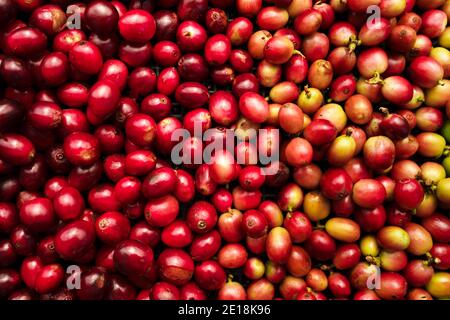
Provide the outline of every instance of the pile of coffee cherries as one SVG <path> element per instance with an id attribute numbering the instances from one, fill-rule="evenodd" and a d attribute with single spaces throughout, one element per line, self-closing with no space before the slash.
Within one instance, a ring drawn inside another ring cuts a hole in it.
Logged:
<path id="1" fill-rule="evenodd" d="M 450 147 L 450 26 L 450 0 L 101 0 L 0 0 L 0 299 L 108 299 L 248 299 L 252 300 L 399 299 L 421 300 L 450 298 Z M 201 155 L 214 145 L 209 162 Z M 262 153 L 272 160 L 263 162 Z"/>

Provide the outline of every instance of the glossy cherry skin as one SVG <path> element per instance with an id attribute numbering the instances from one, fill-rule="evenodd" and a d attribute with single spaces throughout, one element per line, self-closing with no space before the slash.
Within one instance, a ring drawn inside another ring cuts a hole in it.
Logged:
<path id="1" fill-rule="evenodd" d="M 108 275 L 102 268 L 93 267 L 81 273 L 80 284 L 80 288 L 76 290 L 77 297 L 81 300 L 97 300 L 102 299 L 105 293 L 108 282 Z"/>
<path id="2" fill-rule="evenodd" d="M 175 186 L 174 195 L 180 202 L 184 203 L 188 202 L 194 198 L 195 192 L 194 179 L 191 174 L 184 170 L 179 169 L 175 172 L 177 179 Z"/>
<path id="3" fill-rule="evenodd" d="M 119 243 L 115 250 L 114 255 L 114 261 L 116 268 L 120 271 L 125 274 L 133 275 L 134 274 L 140 276 L 148 275 L 153 265 L 153 253 L 152 249 L 148 246 L 140 242 L 133 240 L 126 240 Z"/>
<path id="4" fill-rule="evenodd" d="M 179 59 L 180 59 L 181 55 L 180 49 L 178 47 L 174 42 L 168 41 L 161 41 L 156 44 L 153 49 L 153 57 L 155 62 L 164 67 L 176 66 Z"/>
<path id="5" fill-rule="evenodd" d="M 450 242 L 448 231 L 450 226 L 450 222 L 449 218 L 441 214 L 436 213 L 426 218 L 422 221 L 422 225 L 429 231 L 434 239 L 439 242 L 446 243 Z"/>
<path id="6" fill-rule="evenodd" d="M 342 199 L 349 195 L 352 189 L 353 185 L 350 177 L 345 170 L 341 169 L 330 169 L 323 173 L 320 181 L 321 189 L 322 193 L 328 198 L 333 200 L 337 200 Z"/>
<path id="7" fill-rule="evenodd" d="M 217 216 L 216 209 L 211 204 L 204 201 L 199 201 L 193 204 L 189 209 L 186 217 L 189 228 L 193 231 L 197 233 L 205 233 L 211 230 L 215 225 L 217 221 Z"/>
<path id="8" fill-rule="evenodd" d="M 65 138 L 63 147 L 65 156 L 72 164 L 77 165 L 88 166 L 93 164 L 100 158 L 100 153 L 98 139 L 94 136 L 90 134 L 82 132 L 74 132 Z"/>
<path id="9" fill-rule="evenodd" d="M 88 195 L 88 202 L 93 211 L 96 212 L 117 211 L 120 209 L 121 205 L 117 198 L 115 196 L 114 191 L 114 187 L 109 184 L 100 184 L 91 189 Z"/>
<path id="10" fill-rule="evenodd" d="M 122 37 L 129 41 L 134 43 L 141 44 L 146 42 L 152 39 L 156 31 L 156 24 L 155 20 L 151 14 L 143 10 L 136 9 L 129 11 L 120 17 L 118 25 L 119 31 Z"/>
<path id="11" fill-rule="evenodd" d="M 400 140 L 405 138 L 409 135 L 410 129 L 409 125 L 407 121 L 403 116 L 396 114 L 388 114 L 383 120 L 380 124 L 380 128 L 384 133 L 386 135 L 392 139 L 396 140 Z"/>
<path id="12" fill-rule="evenodd" d="M 228 242 L 238 242 L 242 240 L 245 236 L 242 226 L 242 214 L 239 210 L 231 209 L 226 212 L 220 215 L 218 222 L 218 228 L 221 236 Z"/>
<path id="13" fill-rule="evenodd" d="M 178 4 L 177 9 L 177 13 L 182 21 L 189 20 L 199 21 L 203 21 L 208 8 L 208 1 L 204 0 L 181 0 Z"/>
<path id="14" fill-rule="evenodd" d="M 54 51 L 60 51 L 67 54 L 77 42 L 84 40 L 86 40 L 86 35 L 82 30 L 74 29 L 68 29 L 62 31 L 55 35 L 54 39 L 53 40 L 53 45 L 52 47 Z"/>
<path id="15" fill-rule="evenodd" d="M 308 239 L 306 243 L 306 248 L 309 254 L 314 258 L 320 261 L 325 261 L 332 258 L 334 256 L 336 249 L 336 244 L 334 240 L 325 232 L 320 230 L 315 230 Z"/>
<path id="16" fill-rule="evenodd" d="M 34 146 L 30 140 L 24 136 L 16 134 L 4 134 L 0 139 L 0 157 L 5 161 L 13 163 L 17 165 L 25 165 L 30 163 L 34 159 L 35 155 L 35 150 Z"/>
<path id="17" fill-rule="evenodd" d="M 134 286 L 129 283 L 125 278 L 118 274 L 113 274 L 110 278 L 105 294 L 104 299 L 107 300 L 132 300 L 136 297 L 136 292 Z"/>
<path id="18" fill-rule="evenodd" d="M 223 91 L 218 91 L 210 96 L 209 105 L 209 111 L 214 121 L 223 126 L 227 126 L 233 123 L 237 120 L 238 116 L 238 107 L 236 99 L 230 93 Z"/>
<path id="19" fill-rule="evenodd" d="M 114 187 L 114 193 L 117 200 L 123 204 L 131 204 L 136 203 L 139 199 L 141 195 L 141 182 L 137 178 L 129 176 L 131 177 L 125 177 L 119 180 Z"/>
<path id="20" fill-rule="evenodd" d="M 8 34 L 5 39 L 5 46 L 6 50 L 11 53 L 20 57 L 27 58 L 35 58 L 40 56 L 45 50 L 47 43 L 47 38 L 45 34 L 36 28 L 24 27 L 25 28 L 20 28 L 13 31 Z"/>
<path id="21" fill-rule="evenodd" d="M 394 300 L 401 299 L 406 295 L 407 287 L 407 283 L 405 279 L 400 275 L 395 273 L 390 272 L 386 272 L 381 274 L 381 288 L 374 291 L 379 295 L 382 299 Z"/>
<path id="22" fill-rule="evenodd" d="M 258 123 L 261 123 L 268 119 L 269 113 L 268 103 L 258 94 L 250 92 L 244 94 L 240 97 L 239 104 L 239 109 L 244 116 L 251 121 Z M 253 108 L 252 111 L 250 111 L 250 108 Z"/>
<path id="23" fill-rule="evenodd" d="M 268 230 L 268 224 L 266 219 L 262 213 L 256 210 L 249 210 L 244 213 L 242 221 L 243 225 L 244 232 L 249 236 L 253 238 L 258 238 L 266 234 Z"/>
<path id="24" fill-rule="evenodd" d="M 158 271 L 160 275 L 164 280 L 176 285 L 183 285 L 190 281 L 193 275 L 194 271 L 194 262 L 190 256 L 184 251 L 179 249 L 165 249 L 159 256 L 157 262 L 158 267 Z"/>
<path id="25" fill-rule="evenodd" d="M 364 231 L 369 232 L 374 232 L 379 230 L 385 224 L 386 220 L 386 213 L 385 209 L 381 206 L 376 207 L 371 209 L 367 209 L 361 208 L 357 209 L 355 213 L 355 219 Z"/>
<path id="26" fill-rule="evenodd" d="M 141 221 L 134 225 L 131 229 L 130 233 L 129 238 L 133 240 L 136 240 L 148 245 L 153 248 L 157 246 L 160 241 L 161 236 L 161 232 L 158 228 L 152 227 L 145 222 L 146 221 Z"/>
<path id="27" fill-rule="evenodd" d="M 168 225 L 175 220 L 179 212 L 179 204 L 176 198 L 170 195 L 167 195 L 162 197 L 153 199 L 148 202 L 145 207 L 145 217 L 149 224 L 153 226 L 160 227 Z"/>
<path id="28" fill-rule="evenodd" d="M 122 214 L 118 212 L 106 212 L 97 218 L 95 225 L 97 237 L 99 237 L 101 241 L 105 242 L 106 244 L 113 245 L 118 243 L 127 238 L 130 232 L 130 223 L 128 219 Z"/>
<path id="29" fill-rule="evenodd" d="M 413 179 L 403 179 L 396 182 L 394 190 L 394 198 L 398 205 L 402 208 L 408 210 L 414 210 L 422 201 L 424 197 L 424 191 L 422 187 L 417 180 Z"/>
<path id="30" fill-rule="evenodd" d="M 21 222 L 31 230 L 31 231 L 38 232 L 48 231 L 55 223 L 55 214 L 53 210 L 52 202 L 48 199 L 44 198 L 38 198 L 31 200 L 27 201 L 20 209 L 20 213 L 19 213 Z"/>
<path id="31" fill-rule="evenodd" d="M 221 235 L 215 230 L 214 230 L 207 233 L 196 236 L 193 240 L 189 251 L 191 256 L 194 261 L 204 261 L 212 258 L 216 254 L 220 247 L 221 243 Z"/>
<path id="32" fill-rule="evenodd" d="M 55 239 L 55 248 L 57 252 L 63 259 L 70 260 L 76 260 L 83 256 L 90 249 L 94 242 L 95 236 L 94 228 L 90 223 L 83 221 L 78 220 L 70 223 L 58 230 Z"/>
<path id="33" fill-rule="evenodd" d="M 226 280 L 226 276 L 225 272 L 221 266 L 216 262 L 212 260 L 208 260 L 201 263 L 195 267 L 194 275 L 196 283 L 202 288 L 206 290 L 218 290 L 224 285 Z"/>
<path id="34" fill-rule="evenodd" d="M 312 226 L 310 221 L 303 213 L 299 212 L 293 212 L 288 215 L 284 220 L 283 226 L 286 228 L 290 235 L 293 242 L 298 243 L 304 242 L 307 238 L 308 239 L 312 232 Z"/>
<path id="35" fill-rule="evenodd" d="M 164 228 L 162 232 L 161 237 L 163 243 L 170 247 L 176 248 L 180 248 L 184 247 L 188 245 L 192 242 L 193 238 L 191 231 L 185 222 L 181 220 L 177 220 L 172 223 Z"/>
<path id="36" fill-rule="evenodd" d="M 32 126 L 39 130 L 50 130 L 55 128 L 59 126 L 61 122 L 62 118 L 62 111 L 60 107 L 54 103 L 48 102 L 39 102 L 34 104 L 29 110 L 28 114 L 28 118 Z"/>
<path id="37" fill-rule="evenodd" d="M 156 124 L 153 119 L 149 116 L 145 114 L 135 114 L 129 118 L 126 122 L 125 127 L 126 134 L 128 139 L 132 142 L 140 146 L 144 147 L 149 145 L 153 142 L 155 135 L 155 130 Z"/>
<path id="38" fill-rule="evenodd" d="M 20 277 L 17 271 L 16 271 L 12 269 L 2 269 L 0 272 L 0 296 L 1 298 L 5 298 L 14 291 L 14 290 L 18 288 L 20 284 Z"/>
<path id="39" fill-rule="evenodd" d="M 106 79 L 99 81 L 92 86 L 89 93 L 88 102 L 88 109 L 87 111 L 92 113 L 96 118 L 103 119 L 112 114 L 116 109 L 120 98 L 119 93 L 119 88 L 116 83 L 111 80 Z"/>
<path id="40" fill-rule="evenodd" d="M 201 50 L 205 44 L 207 40 L 207 36 L 206 31 L 201 25 L 194 21 L 183 21 L 178 27 L 176 35 L 177 42 L 180 48 L 184 52 L 193 52 Z"/>
<path id="41" fill-rule="evenodd" d="M 209 75 L 209 67 L 205 59 L 202 55 L 195 53 L 187 53 L 181 57 L 178 61 L 177 68 L 178 73 L 181 78 L 187 81 L 195 81 L 199 82 L 203 81 L 207 79 Z"/>
<path id="42" fill-rule="evenodd" d="M 25 107 L 24 105 L 13 100 L 7 99 L 0 99 L 0 124 L 2 128 L 2 132 L 12 128 L 19 123 L 19 122 L 23 117 L 25 113 Z"/>
<path id="43" fill-rule="evenodd" d="M 124 173 L 131 175 L 137 176 L 141 176 L 147 174 L 156 167 L 156 157 L 154 153 L 150 151 L 146 150 L 139 150 L 128 153 L 124 162 Z"/>
<path id="44" fill-rule="evenodd" d="M 158 41 L 165 40 L 170 40 L 174 39 L 179 22 L 179 18 L 175 12 L 167 10 L 159 10 L 153 14 L 156 24 L 156 30 L 155 37 Z"/>
<path id="45" fill-rule="evenodd" d="M 218 34 L 219 35 L 215 35 L 208 39 L 205 45 L 205 57 L 208 64 L 215 66 L 221 65 L 225 63 L 228 59 L 230 55 L 231 51 L 231 45 L 230 41 L 226 36 Z"/>
<path id="46" fill-rule="evenodd" d="M 42 239 L 37 245 L 36 252 L 37 256 L 41 259 L 44 264 L 48 264 L 55 263 L 58 261 L 59 257 L 58 253 L 55 250 L 54 240 L 54 236 L 50 235 Z"/>
<path id="47" fill-rule="evenodd" d="M 70 50 L 69 54 L 69 58 L 72 65 L 79 71 L 86 74 L 90 75 L 97 74 L 101 70 L 103 62 L 102 56 L 100 51 L 92 42 L 86 41 L 80 41 Z"/>
<path id="48" fill-rule="evenodd" d="M 3 269 L 3 267 L 7 267 L 13 264 L 17 259 L 17 255 L 11 242 L 12 241 L 5 239 L 7 240 L 4 240 L 0 241 L 0 265 Z"/>
<path id="49" fill-rule="evenodd" d="M 333 124 L 329 121 L 325 119 L 318 119 L 313 121 L 304 129 L 304 136 L 311 144 L 316 145 L 323 145 L 329 143 L 335 139 L 337 134 L 337 130 Z"/>
<path id="50" fill-rule="evenodd" d="M 34 288 L 38 293 L 43 294 L 53 292 L 57 288 L 58 288 L 63 279 L 64 275 L 64 271 L 63 267 L 59 264 L 52 264 L 43 266 L 41 270 L 37 272 L 36 277 Z"/>
<path id="51" fill-rule="evenodd" d="M 333 264 L 340 270 L 344 270 L 353 268 L 360 261 L 361 253 L 358 245 L 354 244 L 344 244 L 337 248 L 335 257 L 333 259 Z"/>
<path id="52" fill-rule="evenodd" d="M 167 96 L 163 94 L 155 93 L 149 95 L 142 100 L 141 105 L 141 111 L 151 116 L 155 121 L 159 121 L 163 119 L 169 115 L 172 107 L 171 99 Z"/>
<path id="53" fill-rule="evenodd" d="M 66 82 L 68 78 L 69 74 L 69 59 L 64 53 L 58 52 L 47 54 L 40 64 L 40 75 L 45 82 L 50 86 L 58 86 Z"/>
<path id="54" fill-rule="evenodd" d="M 100 36 L 106 37 L 110 34 L 115 31 L 119 18 L 119 14 L 115 7 L 110 3 L 106 1 L 94 1 L 89 4 L 86 8 L 84 15 L 85 22 L 88 28 Z"/>

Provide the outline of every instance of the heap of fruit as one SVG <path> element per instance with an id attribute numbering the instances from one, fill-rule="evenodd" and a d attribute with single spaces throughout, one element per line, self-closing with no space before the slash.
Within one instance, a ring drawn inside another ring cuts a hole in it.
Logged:
<path id="1" fill-rule="evenodd" d="M 132 0 L 128 1 L 0 0 L 0 299 L 301 299 L 441 299 L 450 297 L 450 149 L 450 46 L 450 0 Z M 187 161 L 214 142 L 227 140 L 227 129 L 233 129 L 239 140 L 233 150 L 217 149 L 210 164 Z M 185 128 L 191 135 L 183 141 L 183 163 L 175 164 L 171 151 L 181 141 L 172 139 L 172 132 Z M 257 154 L 279 155 L 279 160 L 262 164 Z M 211 133 L 209 142 L 193 134 L 198 130 Z"/>

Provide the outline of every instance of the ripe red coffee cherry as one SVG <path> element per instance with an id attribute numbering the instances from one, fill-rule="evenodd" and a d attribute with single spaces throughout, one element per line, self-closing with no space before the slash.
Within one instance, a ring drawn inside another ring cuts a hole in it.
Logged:
<path id="1" fill-rule="evenodd" d="M 53 129 L 57 127 L 61 124 L 62 116 L 62 111 L 60 107 L 54 103 L 48 102 L 38 102 L 33 104 L 28 113 L 28 118 L 32 126 L 40 130 L 49 130 Z"/>
<path id="2" fill-rule="evenodd" d="M 226 36 L 221 34 L 217 34 L 208 39 L 205 45 L 205 58 L 208 63 L 213 66 L 223 65 L 228 59 L 230 55 L 231 51 L 231 45 L 230 41 Z"/>
<path id="3" fill-rule="evenodd" d="M 52 203 L 49 199 L 45 198 L 37 198 L 28 201 L 24 203 L 20 209 L 20 213 L 19 213 L 21 222 L 33 232 L 41 232 L 48 231 L 55 223 L 55 216 Z"/>
<path id="4" fill-rule="evenodd" d="M 145 221 L 141 221 L 134 225 L 131 229 L 129 237 L 130 239 L 139 241 L 148 245 L 153 248 L 154 248 L 160 243 L 161 233 L 159 229 L 151 226 Z"/>
<path id="5" fill-rule="evenodd" d="M 66 221 L 74 220 L 80 217 L 84 211 L 85 205 L 84 199 L 78 190 L 74 188 L 69 186 L 65 186 L 57 193 L 53 199 L 53 207 L 56 214 L 61 220 Z"/>
<path id="6" fill-rule="evenodd" d="M 146 150 L 139 150 L 128 153 L 124 161 L 124 175 L 127 174 L 137 176 L 141 176 L 147 174 L 155 168 L 157 159 L 154 153 L 150 151 Z M 121 176 L 119 179 L 123 177 Z"/>
<path id="7" fill-rule="evenodd" d="M 202 288 L 206 290 L 217 290 L 221 288 L 225 284 L 226 280 L 226 274 L 222 267 L 216 262 L 212 260 L 208 260 L 203 262 L 195 267 L 194 277 L 197 284 Z"/>
<path id="8" fill-rule="evenodd" d="M 92 42 L 86 41 L 80 41 L 72 47 L 69 53 L 69 58 L 72 65 L 79 71 L 88 75 L 92 75 L 96 74 L 102 69 L 103 61 L 101 53 L 97 46 L 95 46 Z"/>
<path id="9" fill-rule="evenodd" d="M 180 220 L 176 220 L 169 225 L 164 228 L 161 235 L 162 242 L 166 245 L 170 247 L 176 248 L 180 248 L 184 247 L 188 245 L 192 242 L 193 238 L 192 233 L 186 222 Z"/>
<path id="10" fill-rule="evenodd" d="M 322 193 L 328 198 L 332 200 L 339 200 L 344 198 L 351 193 L 353 186 L 352 179 L 344 169 L 340 169 L 336 168 L 325 171 L 321 178 L 320 183 Z"/>
<path id="11" fill-rule="evenodd" d="M 121 272 L 126 275 L 131 275 L 144 276 L 149 274 L 152 267 L 154 258 L 152 249 L 148 246 L 135 240 L 125 240 L 118 244 L 114 252 L 114 256 L 113 257 L 116 268 Z"/>
<path id="12" fill-rule="evenodd" d="M 82 132 L 74 132 L 65 138 L 63 147 L 65 156 L 72 164 L 80 166 L 89 166 L 95 163 L 99 159 L 100 155 L 99 144 L 98 139 L 94 136 L 90 134 Z"/>
<path id="13" fill-rule="evenodd" d="M 127 137 L 132 142 L 141 147 L 145 147 L 151 145 L 155 137 L 156 124 L 154 120 L 149 116 L 145 114 L 135 114 L 128 118 L 125 124 L 125 129 Z"/>
<path id="14" fill-rule="evenodd" d="M 191 174 L 184 170 L 178 169 L 175 173 L 177 177 L 174 193 L 175 197 L 181 202 L 184 203 L 188 202 L 194 198 L 195 194 L 195 184 L 194 179 Z"/>
<path id="15" fill-rule="evenodd" d="M 26 27 L 19 28 L 12 31 L 5 37 L 5 47 L 8 51 L 13 54 L 23 58 L 35 58 L 40 56 L 45 51 L 47 44 L 47 38 L 45 34 L 36 28 L 31 28 L 24 26 Z"/>
<path id="16" fill-rule="evenodd" d="M 16 207 L 11 203 L 4 202 L 0 202 L 0 231 L 4 233 L 9 233 L 19 222 L 19 218 Z"/>
<path id="17" fill-rule="evenodd" d="M 21 165 L 25 165 L 31 163 L 35 157 L 36 152 L 33 143 L 29 139 L 24 136 L 17 134 L 9 133 L 1 136 L 0 139 L 0 158 L 12 164 Z"/>
<path id="18" fill-rule="evenodd" d="M 263 214 L 257 210 L 252 209 L 245 212 L 242 219 L 242 226 L 244 231 L 248 236 L 253 238 L 257 238 L 261 237 L 267 233 L 268 229 L 268 225 L 267 220 Z"/>
<path id="19" fill-rule="evenodd" d="M 168 225 L 173 222 L 176 218 L 179 212 L 179 204 L 176 198 L 171 195 L 167 195 L 162 197 L 153 199 L 147 202 L 144 211 L 146 220 L 150 225 L 158 227 L 162 227 Z"/>
<path id="20" fill-rule="evenodd" d="M 163 67 L 167 67 L 176 66 L 179 59 L 180 59 L 181 55 L 180 49 L 178 47 L 174 42 L 168 41 L 160 41 L 154 46 L 153 51 L 153 57 L 156 63 L 157 63 Z"/>
<path id="21" fill-rule="evenodd" d="M 205 201 L 198 201 L 192 205 L 189 209 L 186 218 L 189 228 L 193 231 L 197 233 L 205 233 L 209 231 L 214 227 L 217 222 L 217 215 L 216 210 L 213 205 Z"/>
<path id="22" fill-rule="evenodd" d="M 402 208 L 406 210 L 413 210 L 417 208 L 422 201 L 424 197 L 424 192 L 423 188 L 420 184 L 416 179 L 403 179 L 396 182 L 394 190 L 394 199 L 398 205 Z"/>
<path id="23" fill-rule="evenodd" d="M 45 56 L 40 65 L 40 75 L 45 82 L 50 86 L 57 86 L 61 85 L 67 81 L 69 74 L 69 70 L 70 66 L 68 57 L 64 53 L 58 52 L 54 52 Z"/>
<path id="24" fill-rule="evenodd" d="M 100 0 L 91 2 L 86 8 L 84 13 L 84 17 L 87 27 L 91 30 L 96 34 L 100 36 L 105 37 L 109 35 L 115 31 L 119 18 L 119 14 L 113 4 L 109 2 Z"/>
<path id="25" fill-rule="evenodd" d="M 101 80 L 94 84 L 91 89 L 89 93 L 88 100 L 88 108 L 87 112 L 93 113 L 94 119 L 100 119 L 102 120 L 113 113 L 117 108 L 120 97 L 119 94 L 120 94 L 119 89 L 115 82 L 108 80 Z M 89 119 L 89 113 L 88 116 Z"/>
<path id="26" fill-rule="evenodd" d="M 288 214 L 284 220 L 283 226 L 289 233 L 293 243 L 299 243 L 303 242 L 308 239 L 312 232 L 312 226 L 310 221 L 307 216 L 300 212 L 294 212 Z"/>
<path id="27" fill-rule="evenodd" d="M 64 271 L 63 267 L 59 264 L 52 264 L 43 267 L 36 275 L 36 279 L 35 281 L 34 288 L 38 293 L 43 294 L 52 292 L 59 287 L 64 278 Z"/>
<path id="28" fill-rule="evenodd" d="M 194 262 L 190 256 L 184 251 L 179 249 L 165 249 L 159 256 L 157 262 L 158 267 L 158 271 L 160 275 L 164 280 L 176 285 L 183 285 L 190 281 L 194 273 Z"/>
<path id="29" fill-rule="evenodd" d="M 256 93 L 248 92 L 243 94 L 240 98 L 239 103 L 239 109 L 244 116 L 251 121 L 257 123 L 261 123 L 267 120 L 269 116 L 269 109 L 267 101 L 263 97 Z"/>
<path id="30" fill-rule="evenodd" d="M 118 212 L 106 212 L 97 218 L 95 226 L 97 235 L 100 239 L 102 241 L 110 245 L 116 244 L 127 238 L 130 232 L 130 223 L 128 219 L 122 214 Z"/>
<path id="31" fill-rule="evenodd" d="M 117 182 L 114 187 L 114 193 L 117 200 L 123 204 L 132 204 L 136 203 L 139 199 L 141 195 L 141 181 L 134 177 L 124 177 Z"/>
<path id="32" fill-rule="evenodd" d="M 57 231 L 55 239 L 55 250 L 63 259 L 70 260 L 75 260 L 80 258 L 90 250 L 95 240 L 95 234 L 94 227 L 91 223 L 81 220 L 77 220 L 66 225 Z"/>
<path id="33" fill-rule="evenodd" d="M 176 35 L 177 42 L 180 48 L 184 52 L 193 52 L 201 50 L 204 46 L 207 39 L 207 34 L 205 29 L 201 25 L 194 21 L 184 21 L 179 25 L 177 30 Z"/>
<path id="34" fill-rule="evenodd" d="M 121 205 L 115 196 L 114 189 L 113 185 L 107 184 L 101 184 L 91 189 L 88 195 L 88 202 L 93 211 L 96 212 L 119 211 Z"/>
<path id="35" fill-rule="evenodd" d="M 120 17 L 118 25 L 120 34 L 124 38 L 128 41 L 138 44 L 142 44 L 152 39 L 156 31 L 156 24 L 155 20 L 151 14 L 144 10 L 138 9 L 130 10 Z"/>
<path id="36" fill-rule="evenodd" d="M 189 250 L 191 256 L 194 261 L 204 261 L 212 258 L 216 254 L 219 249 L 221 245 L 221 235 L 215 230 L 214 230 L 207 233 L 195 236 L 190 247 L 190 252 Z"/>
<path id="37" fill-rule="evenodd" d="M 226 184 L 230 182 L 236 178 L 236 162 L 232 155 L 229 151 L 225 150 L 217 150 L 212 157 L 211 162 L 209 165 L 209 172 L 212 179 L 218 184 Z"/>
<path id="38" fill-rule="evenodd" d="M 155 198 L 163 196 L 173 191 L 176 186 L 177 178 L 174 170 L 170 168 L 166 167 L 162 167 L 154 170 L 147 176 L 143 183 L 142 188 L 142 192 L 145 197 L 150 198 Z"/>

